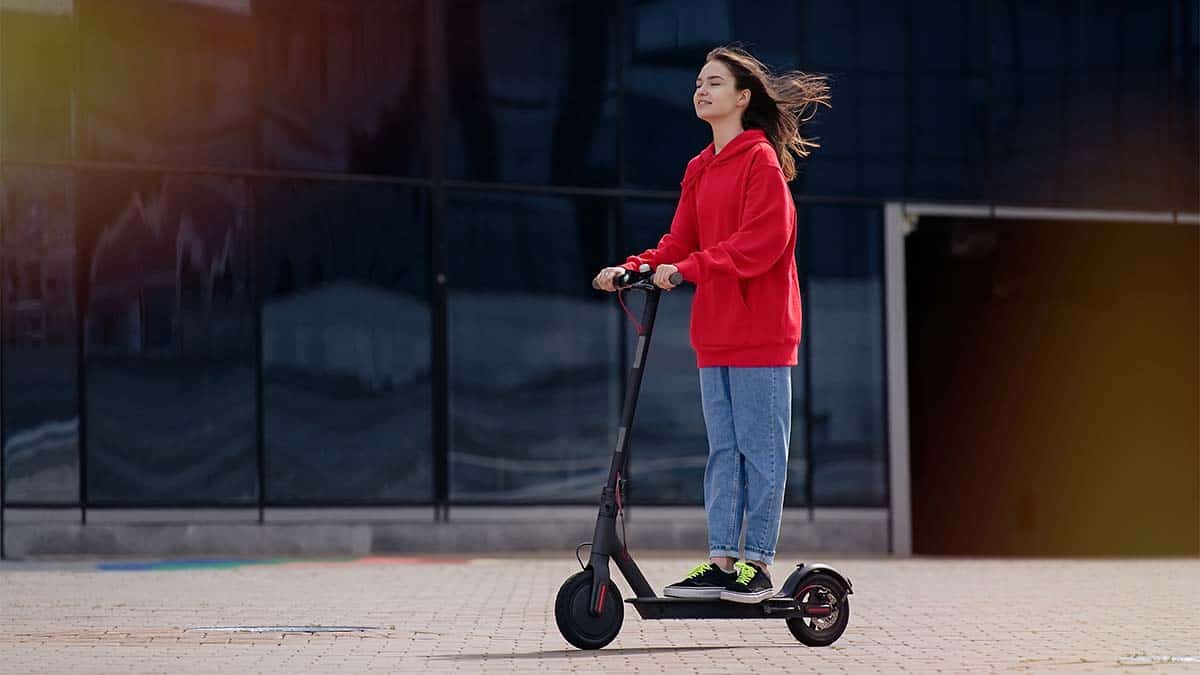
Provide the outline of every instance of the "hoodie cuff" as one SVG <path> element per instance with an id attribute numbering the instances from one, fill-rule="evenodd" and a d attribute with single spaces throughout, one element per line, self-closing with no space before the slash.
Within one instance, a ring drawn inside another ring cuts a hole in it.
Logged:
<path id="1" fill-rule="evenodd" d="M 684 280 L 694 284 L 699 281 L 698 277 L 699 267 L 692 255 L 691 255 L 675 264 L 677 268 L 682 275 Z"/>

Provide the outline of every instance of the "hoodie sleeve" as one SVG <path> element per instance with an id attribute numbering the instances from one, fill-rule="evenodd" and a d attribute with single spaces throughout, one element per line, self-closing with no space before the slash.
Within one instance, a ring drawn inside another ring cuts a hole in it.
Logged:
<path id="1" fill-rule="evenodd" d="M 693 173 L 694 159 L 685 173 L 683 188 L 669 231 L 660 240 L 657 247 L 629 257 L 622 266 L 634 272 L 643 264 L 649 264 L 653 269 L 660 264 L 676 264 L 698 249 L 697 221 L 696 219 L 694 191 L 695 181 L 688 179 Z"/>
<path id="2" fill-rule="evenodd" d="M 741 278 L 751 278 L 765 273 L 784 255 L 791 237 L 795 216 L 794 208 L 790 204 L 787 184 L 780 168 L 773 162 L 758 161 L 751 169 L 740 228 L 725 240 L 713 246 L 693 252 L 676 265 L 686 281 L 702 283 L 714 276 L 725 275 Z"/>

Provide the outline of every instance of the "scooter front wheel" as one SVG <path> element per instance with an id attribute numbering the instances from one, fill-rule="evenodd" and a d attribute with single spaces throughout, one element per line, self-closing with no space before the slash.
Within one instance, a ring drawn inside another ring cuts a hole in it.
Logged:
<path id="1" fill-rule="evenodd" d="M 805 577 L 801 582 L 794 598 L 806 616 L 786 619 L 787 627 L 799 641 L 808 646 L 827 646 L 839 639 L 847 627 L 850 613 L 847 589 L 832 575 L 817 572 Z"/>
<path id="2" fill-rule="evenodd" d="M 569 643 L 581 649 L 599 649 L 610 643 L 618 634 L 623 622 L 624 608 L 619 589 L 611 580 L 607 583 L 600 614 L 594 615 L 589 611 L 593 574 L 590 568 L 577 573 L 566 580 L 560 588 L 555 602 L 555 618 L 561 634 Z"/>

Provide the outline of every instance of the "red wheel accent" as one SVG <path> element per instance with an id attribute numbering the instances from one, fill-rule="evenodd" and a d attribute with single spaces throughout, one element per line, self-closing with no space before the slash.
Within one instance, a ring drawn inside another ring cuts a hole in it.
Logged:
<path id="1" fill-rule="evenodd" d="M 812 618 L 823 618 L 832 615 L 833 608 L 827 604 L 815 605 L 802 604 L 801 606 L 804 616 Z M 810 589 L 819 588 L 819 586 L 811 585 L 803 588 L 796 593 L 795 597 L 798 603 Z"/>

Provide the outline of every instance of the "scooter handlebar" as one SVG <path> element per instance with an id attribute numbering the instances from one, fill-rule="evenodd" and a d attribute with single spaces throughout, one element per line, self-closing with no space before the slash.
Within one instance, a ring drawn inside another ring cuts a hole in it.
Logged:
<path id="1" fill-rule="evenodd" d="M 614 279 L 615 286 L 620 287 L 628 286 L 641 280 L 648 280 L 653 278 L 653 272 L 645 272 L 641 273 L 627 270 L 622 274 L 618 276 Z M 682 274 L 678 271 L 671 274 L 669 278 L 670 283 L 675 286 L 682 284 L 684 280 Z M 593 278 L 592 287 L 597 290 L 601 290 L 598 284 Z"/>

